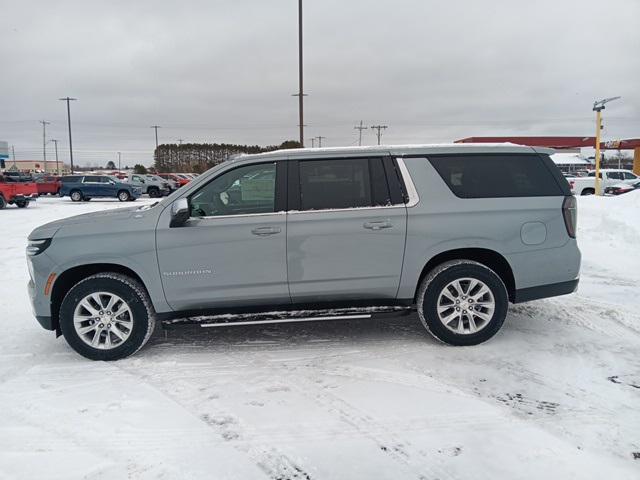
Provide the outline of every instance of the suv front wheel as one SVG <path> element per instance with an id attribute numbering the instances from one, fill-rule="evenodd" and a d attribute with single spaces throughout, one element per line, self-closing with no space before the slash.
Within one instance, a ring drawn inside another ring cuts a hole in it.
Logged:
<path id="1" fill-rule="evenodd" d="M 448 344 L 458 346 L 477 345 L 490 339 L 499 331 L 506 317 L 508 306 L 508 295 L 503 281 L 493 270 L 477 262 L 469 260 L 454 260 L 439 265 L 426 276 L 420 286 L 417 296 L 417 308 L 420 319 L 427 330 L 437 339 Z"/>
<path id="2" fill-rule="evenodd" d="M 117 360 L 133 354 L 143 347 L 152 334 L 155 324 L 155 313 L 147 293 L 142 285 L 130 277 L 116 273 L 100 273 L 91 276 L 77 283 L 67 294 L 61 304 L 59 318 L 61 331 L 69 345 L 80 354 L 92 360 Z"/>

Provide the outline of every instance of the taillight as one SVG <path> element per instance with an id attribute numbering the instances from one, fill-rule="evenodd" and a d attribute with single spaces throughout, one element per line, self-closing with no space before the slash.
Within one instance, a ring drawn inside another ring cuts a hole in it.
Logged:
<path id="1" fill-rule="evenodd" d="M 562 207 L 562 211 L 566 229 L 568 234 L 572 238 L 576 238 L 577 216 L 577 202 L 575 196 L 568 196 L 564 198 Z"/>

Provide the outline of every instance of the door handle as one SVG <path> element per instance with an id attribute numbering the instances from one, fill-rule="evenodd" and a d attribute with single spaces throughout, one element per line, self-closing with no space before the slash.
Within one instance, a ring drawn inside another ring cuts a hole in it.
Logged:
<path id="1" fill-rule="evenodd" d="M 267 236 L 279 233 L 281 232 L 281 228 L 279 227 L 257 227 L 251 230 L 252 234 L 260 236 Z"/>
<path id="2" fill-rule="evenodd" d="M 389 221 L 385 221 L 381 221 L 367 222 L 363 224 L 363 227 L 367 229 L 374 230 L 379 230 L 383 229 L 392 228 L 393 224 Z"/>

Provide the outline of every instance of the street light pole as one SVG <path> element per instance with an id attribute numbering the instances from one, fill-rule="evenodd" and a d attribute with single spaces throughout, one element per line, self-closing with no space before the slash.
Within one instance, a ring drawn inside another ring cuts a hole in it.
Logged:
<path id="1" fill-rule="evenodd" d="M 121 172 L 121 152 L 117 152 L 118 158 L 118 169 L 119 175 Z"/>
<path id="2" fill-rule="evenodd" d="M 70 158 L 70 162 L 71 174 L 73 174 L 74 166 L 72 144 L 71 122 L 70 117 L 70 101 L 75 101 L 78 99 L 69 97 L 59 98 L 60 101 L 66 101 L 67 105 L 68 125 L 69 146 Z"/>
<path id="3" fill-rule="evenodd" d="M 602 125 L 602 116 L 601 111 L 605 109 L 605 104 L 621 98 L 619 95 L 594 102 L 593 109 L 596 113 L 596 128 L 595 151 L 595 160 L 596 164 L 595 179 L 595 195 L 601 195 L 601 180 L 600 175 L 601 153 L 600 144 Z"/>

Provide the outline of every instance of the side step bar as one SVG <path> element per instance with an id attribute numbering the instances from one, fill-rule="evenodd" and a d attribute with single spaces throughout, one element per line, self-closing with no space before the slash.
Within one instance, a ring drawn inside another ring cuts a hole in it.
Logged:
<path id="1" fill-rule="evenodd" d="M 362 307 L 331 309 L 280 311 L 253 313 L 223 314 L 204 316 L 192 316 L 162 321 L 163 328 L 185 325 L 199 325 L 204 328 L 240 326 L 285 323 L 342 320 L 352 320 L 369 319 L 378 314 L 409 314 L 414 308 L 407 306 L 377 306 L 375 307 Z"/>
<path id="2" fill-rule="evenodd" d="M 302 317 L 292 318 L 249 321 L 223 322 L 219 323 L 202 323 L 200 327 L 227 327 L 231 326 L 254 325 L 284 323 L 306 322 L 313 321 L 344 320 L 366 319 L 371 318 L 372 314 L 364 314 L 360 315 L 327 316 L 309 317 Z"/>

